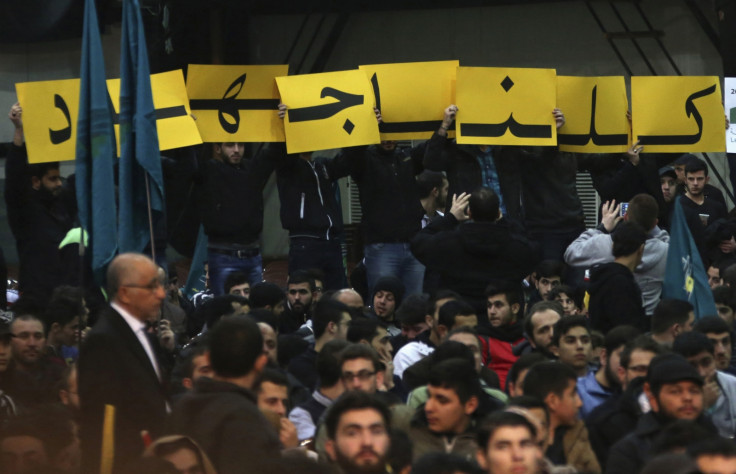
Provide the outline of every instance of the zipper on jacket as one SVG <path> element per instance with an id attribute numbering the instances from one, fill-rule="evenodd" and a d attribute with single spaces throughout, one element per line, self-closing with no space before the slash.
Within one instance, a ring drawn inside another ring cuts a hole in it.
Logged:
<path id="1" fill-rule="evenodd" d="M 316 170 L 314 162 L 309 162 L 316 180 L 317 186 L 318 195 L 322 206 L 324 209 L 324 204 L 323 197 L 321 191 L 319 176 Z M 329 232 L 333 224 L 329 213 L 325 210 L 326 214 L 328 218 L 329 224 L 328 228 L 326 232 L 326 240 L 329 240 Z M 304 194 L 302 192 L 302 205 L 303 207 Z"/>
<path id="2" fill-rule="evenodd" d="M 301 194 L 300 214 L 300 219 L 304 219 L 304 215 L 305 199 L 305 194 L 303 191 Z"/>

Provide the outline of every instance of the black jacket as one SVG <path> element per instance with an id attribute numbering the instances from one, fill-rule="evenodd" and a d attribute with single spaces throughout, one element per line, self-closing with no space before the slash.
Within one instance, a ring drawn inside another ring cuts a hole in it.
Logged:
<path id="1" fill-rule="evenodd" d="M 635 280 L 632 272 L 624 265 L 614 262 L 610 262 L 593 267 L 591 271 L 589 292 L 590 296 L 589 307 L 591 326 L 605 334 L 615 326 L 627 324 L 644 330 L 648 330 L 648 322 L 642 300 L 641 291 Z"/>
<path id="2" fill-rule="evenodd" d="M 388 152 L 379 146 L 345 148 L 335 159 L 332 172 L 339 176 L 350 174 L 359 186 L 361 208 L 363 213 L 362 224 L 366 244 L 383 243 L 407 243 L 421 228 L 421 221 L 424 211 L 420 202 L 420 196 L 415 176 L 423 170 L 422 163 L 425 146 L 423 144 L 409 150 L 398 149 Z"/>
<path id="3" fill-rule="evenodd" d="M 440 274 L 440 287 L 454 290 L 469 301 L 479 310 L 485 307 L 484 290 L 491 282 L 501 287 L 520 286 L 520 281 L 531 272 L 538 260 L 536 247 L 517 229 L 504 219 L 494 222 L 467 222 L 459 225 L 455 217 L 449 213 L 441 219 L 436 220 L 423 229 L 412 241 L 412 252 L 421 263 Z M 480 320 L 487 322 L 486 312 L 484 308 L 478 315 Z"/>
<path id="4" fill-rule="evenodd" d="M 289 231 L 290 237 L 312 237 L 330 240 L 342 233 L 343 227 L 341 209 L 336 200 L 333 187 L 333 182 L 342 176 L 335 174 L 335 167 L 332 160 L 314 160 L 310 162 L 293 155 L 289 155 L 279 159 L 276 169 L 277 183 L 280 202 L 280 215 L 282 227 Z"/>
<path id="5" fill-rule="evenodd" d="M 247 245 L 259 239 L 263 224 L 263 189 L 276 164 L 276 158 L 285 152 L 283 144 L 271 144 L 263 149 L 255 156 L 249 159 L 243 158 L 239 165 L 235 166 L 213 159 L 205 162 L 198 176 L 198 193 L 199 209 L 203 224 L 210 243 L 233 244 Z"/>
<path id="6" fill-rule="evenodd" d="M 280 444 L 278 435 L 257 407 L 255 395 L 250 391 L 230 383 L 203 377 L 195 383 L 194 390 L 183 397 L 175 406 L 168 420 L 167 427 L 168 433 L 190 436 L 203 448 L 220 474 L 261 473 L 265 463 L 280 456 Z"/>

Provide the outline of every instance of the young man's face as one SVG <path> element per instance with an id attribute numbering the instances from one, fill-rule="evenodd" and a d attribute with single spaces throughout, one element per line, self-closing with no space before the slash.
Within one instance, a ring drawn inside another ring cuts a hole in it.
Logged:
<path id="1" fill-rule="evenodd" d="M 535 280 L 535 285 L 541 296 L 543 300 L 548 300 L 549 292 L 556 286 L 560 285 L 561 281 L 561 276 L 551 276 L 549 277 L 541 277 L 537 280 Z"/>
<path id="2" fill-rule="evenodd" d="M 564 312 L 564 316 L 568 316 L 577 315 L 579 311 L 574 301 L 571 297 L 564 293 L 561 293 L 555 297 L 555 301 L 560 302 L 563 308 Z"/>
<path id="3" fill-rule="evenodd" d="M 312 300 L 312 292 L 309 282 L 305 282 L 301 283 L 289 284 L 287 291 L 287 298 L 290 306 L 293 311 L 298 314 L 303 314 L 311 304 Z"/>
<path id="4" fill-rule="evenodd" d="M 669 175 L 665 175 L 660 178 L 661 189 L 665 202 L 671 202 L 674 197 L 676 185 L 676 179 Z"/>
<path id="5" fill-rule="evenodd" d="M 707 270 L 708 280 L 710 288 L 713 289 L 718 286 L 722 285 L 722 281 L 720 277 L 720 272 L 719 268 L 713 266 L 709 266 Z"/>
<path id="6" fill-rule="evenodd" d="M 62 344 L 68 346 L 72 346 L 76 345 L 78 341 L 80 320 L 79 316 L 77 316 L 68 323 L 61 327 L 60 338 Z"/>
<path id="7" fill-rule="evenodd" d="M 394 295 L 392 292 L 380 290 L 381 291 L 376 292 L 373 299 L 374 311 L 379 318 L 386 318 L 394 314 L 396 304 Z"/>
<path id="8" fill-rule="evenodd" d="M 684 183 L 686 182 L 685 175 L 685 166 L 686 165 L 683 164 L 679 165 L 674 165 L 675 172 L 677 177 L 677 182 Z"/>
<path id="9" fill-rule="evenodd" d="M 691 381 L 686 380 L 662 385 L 658 395 L 654 395 L 648 391 L 648 397 L 651 405 L 654 412 L 660 413 L 671 419 L 694 420 L 698 418 L 702 412 L 703 406 L 703 390 L 701 386 Z"/>
<path id="10" fill-rule="evenodd" d="M 714 346 L 714 356 L 717 369 L 723 371 L 729 368 L 732 352 L 732 346 L 731 335 L 727 332 L 723 333 L 707 333 L 706 335 L 713 344 Z"/>
<path id="11" fill-rule="evenodd" d="M 45 339 L 43 324 L 37 320 L 16 320 L 11 325 L 11 329 L 13 336 L 11 342 L 14 361 L 15 360 L 25 366 L 32 366 L 39 362 L 42 356 L 45 345 L 46 337 Z"/>
<path id="12" fill-rule="evenodd" d="M 477 407 L 478 402 L 477 397 L 471 397 L 466 403 L 461 402 L 457 394 L 454 389 L 437 386 L 427 385 L 429 396 L 424 408 L 429 430 L 434 433 L 450 433 L 459 434 L 465 431 L 470 421 L 470 417 Z"/>
<path id="13" fill-rule="evenodd" d="M 242 284 L 234 286 L 230 288 L 229 294 L 240 296 L 247 298 L 249 298 L 250 292 L 250 284 L 246 282 Z"/>
<path id="14" fill-rule="evenodd" d="M 383 373 L 377 372 L 371 360 L 364 358 L 357 358 L 355 359 L 345 360 L 342 365 L 342 379 L 346 391 L 360 391 L 368 393 L 375 393 L 378 387 L 382 382 Z"/>
<path id="15" fill-rule="evenodd" d="M 284 385 L 279 385 L 265 380 L 261 385 L 257 395 L 257 404 L 259 409 L 275 413 L 282 418 L 286 417 L 288 404 L 288 387 Z"/>
<path id="16" fill-rule="evenodd" d="M 628 367 L 620 366 L 619 371 L 623 384 L 628 385 L 634 378 L 641 377 L 646 377 L 650 362 L 654 358 L 656 354 L 649 351 L 638 349 L 634 349 L 630 355 Z"/>
<path id="17" fill-rule="evenodd" d="M 58 196 L 61 194 L 63 183 L 58 169 L 49 169 L 39 181 L 40 185 L 45 191 L 49 193 L 53 196 Z"/>
<path id="18" fill-rule="evenodd" d="M 242 160 L 244 153 L 244 143 L 238 143 L 228 142 L 215 145 L 215 152 L 220 160 L 231 165 L 239 165 Z"/>
<path id="19" fill-rule="evenodd" d="M 582 407 L 582 402 L 576 389 L 576 380 L 569 380 L 567 386 L 564 390 L 561 396 L 551 393 L 547 396 L 546 401 L 551 414 L 553 414 L 561 425 L 571 426 L 576 422 L 579 409 Z"/>
<path id="20" fill-rule="evenodd" d="M 730 325 L 733 325 L 734 321 L 734 310 L 730 307 L 724 304 L 720 303 L 715 303 L 717 309 L 718 315 L 723 320 Z"/>
<path id="21" fill-rule="evenodd" d="M 334 439 L 327 439 L 325 449 L 332 461 L 336 462 L 343 468 L 344 472 L 381 473 L 385 472 L 386 460 L 390 445 L 390 439 L 385 421 L 379 412 L 371 408 L 348 410 L 341 415 L 336 430 Z"/>
<path id="22" fill-rule="evenodd" d="M 557 355 L 560 361 L 571 366 L 578 372 L 587 366 L 592 348 L 590 334 L 586 327 L 577 326 L 569 329 L 566 333 L 561 335 L 559 343 L 559 347 L 557 347 Z"/>
<path id="23" fill-rule="evenodd" d="M 370 342 L 371 347 L 379 354 L 391 354 L 393 349 L 389 339 L 389 336 L 386 328 L 378 326 L 376 330 L 376 333 Z"/>
<path id="24" fill-rule="evenodd" d="M 530 335 L 533 346 L 539 350 L 546 353 L 550 353 L 553 340 L 553 335 L 554 325 L 562 318 L 556 311 L 550 309 L 534 313 L 531 318 L 533 330 L 532 336 Z"/>
<path id="25" fill-rule="evenodd" d="M 702 195 L 704 188 L 708 181 L 708 176 L 705 175 L 705 171 L 701 170 L 699 171 L 686 173 L 686 182 L 689 194 L 693 196 L 698 196 Z"/>
<path id="26" fill-rule="evenodd" d="M 210 363 L 209 352 L 205 352 L 205 353 L 195 356 L 192 360 L 193 371 L 192 380 L 195 381 L 201 377 L 211 377 L 213 373 Z"/>
<path id="27" fill-rule="evenodd" d="M 480 372 L 482 368 L 482 358 L 480 342 L 477 336 L 473 334 L 467 333 L 457 333 L 450 336 L 448 340 L 459 342 L 465 345 L 470 348 L 473 353 L 475 362 L 475 368 L 477 372 Z"/>
<path id="28" fill-rule="evenodd" d="M 509 305 L 505 294 L 502 293 L 487 297 L 487 313 L 491 326 L 496 327 L 506 326 L 515 321 L 518 309 L 518 305 Z"/>
<path id="29" fill-rule="evenodd" d="M 536 444 L 528 427 L 524 426 L 501 426 L 494 431 L 485 449 L 479 449 L 477 453 L 477 460 L 482 469 L 489 474 L 533 474 L 539 472 L 539 461 L 543 455 Z"/>

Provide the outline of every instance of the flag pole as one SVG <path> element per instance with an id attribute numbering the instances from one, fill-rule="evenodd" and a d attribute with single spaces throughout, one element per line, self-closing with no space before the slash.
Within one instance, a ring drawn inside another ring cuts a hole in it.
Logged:
<path id="1" fill-rule="evenodd" d="M 147 202 L 148 220 L 149 226 L 150 238 L 151 256 L 154 261 L 156 261 L 155 247 L 154 234 L 152 212 L 151 198 L 149 178 L 149 173 L 145 171 L 145 182 Z"/>

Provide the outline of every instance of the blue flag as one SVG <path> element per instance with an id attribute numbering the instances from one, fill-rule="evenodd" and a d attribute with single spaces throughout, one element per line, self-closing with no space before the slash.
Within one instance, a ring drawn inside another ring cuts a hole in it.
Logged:
<path id="1" fill-rule="evenodd" d="M 119 186 L 119 252 L 142 252 L 150 241 L 149 210 L 148 193 L 154 222 L 163 219 L 164 205 L 164 189 L 154 107 L 150 82 L 150 72 L 143 26 L 138 0 L 123 0 L 120 79 L 120 134 L 121 148 Z"/>
<path id="2" fill-rule="evenodd" d="M 202 225 L 200 225 L 196 244 L 186 284 L 184 290 L 185 298 L 190 299 L 195 293 L 206 290 L 204 276 L 205 278 L 204 266 L 207 261 L 207 253 L 208 239 L 206 234 Z"/>
<path id="3" fill-rule="evenodd" d="M 675 201 L 670 231 L 670 238 L 665 277 L 663 284 L 662 297 L 688 301 L 693 305 L 696 319 L 706 316 L 713 316 L 717 314 L 712 292 L 709 285 L 707 275 L 699 253 L 686 222 L 685 215 L 680 202 L 682 197 L 678 196 Z"/>
<path id="4" fill-rule="evenodd" d="M 79 111 L 77 126 L 76 161 L 76 193 L 80 223 L 89 235 L 88 245 L 94 279 L 98 284 L 102 284 L 107 265 L 117 252 L 117 232 L 114 178 L 114 165 L 116 149 L 113 125 L 112 105 L 108 93 L 97 15 L 94 0 L 86 0 L 83 31 Z"/>

